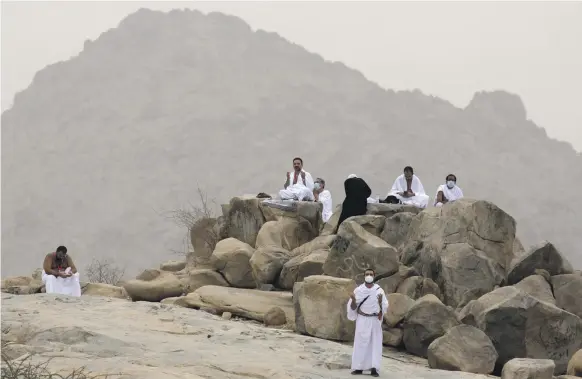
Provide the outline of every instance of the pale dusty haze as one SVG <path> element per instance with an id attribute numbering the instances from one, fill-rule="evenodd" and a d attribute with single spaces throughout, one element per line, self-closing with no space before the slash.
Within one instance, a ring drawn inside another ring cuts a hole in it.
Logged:
<path id="1" fill-rule="evenodd" d="M 189 7 L 203 12 L 218 11 L 241 17 L 255 29 L 273 31 L 329 60 L 339 61 L 362 72 L 369 79 L 394 90 L 419 88 L 425 93 L 437 95 L 460 107 L 466 106 L 476 91 L 502 89 L 519 95 L 523 99 L 530 119 L 547 130 L 549 136 L 571 143 L 577 151 L 582 151 L 582 108 L 579 103 L 582 80 L 582 2 L 497 3 L 453 2 L 446 3 L 394 2 L 317 2 L 195 2 L 11 2 L 2 1 L 2 111 L 10 107 L 14 94 L 26 88 L 37 71 L 52 63 L 67 60 L 81 51 L 85 40 L 93 40 L 108 29 L 115 27 L 124 17 L 142 7 L 158 10 Z"/>

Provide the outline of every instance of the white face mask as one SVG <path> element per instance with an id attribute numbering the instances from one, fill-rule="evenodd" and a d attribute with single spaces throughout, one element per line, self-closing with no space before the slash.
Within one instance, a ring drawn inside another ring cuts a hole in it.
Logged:
<path id="1" fill-rule="evenodd" d="M 319 190 L 321 187 L 320 183 L 314 183 L 314 188 L 315 190 Z"/>
<path id="2" fill-rule="evenodd" d="M 365 276 L 365 282 L 369 284 L 373 282 L 374 281 L 374 277 L 370 275 L 366 275 L 368 276 Z"/>
<path id="3" fill-rule="evenodd" d="M 451 189 L 455 186 L 455 182 L 451 180 L 447 181 L 447 186 L 450 190 Z"/>

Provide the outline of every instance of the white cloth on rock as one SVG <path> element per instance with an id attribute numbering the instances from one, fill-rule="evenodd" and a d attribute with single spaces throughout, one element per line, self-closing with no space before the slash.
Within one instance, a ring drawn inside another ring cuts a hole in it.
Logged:
<path id="1" fill-rule="evenodd" d="M 402 173 L 394 182 L 392 188 L 387 196 L 394 196 L 402 202 L 402 204 L 408 205 L 412 205 L 418 208 L 426 208 L 428 205 L 430 197 L 426 194 L 424 188 L 419 178 L 414 174 L 412 178 L 411 189 L 415 196 L 409 197 L 404 197 L 398 194 L 400 192 L 406 192 L 408 188 L 405 176 Z"/>
<path id="2" fill-rule="evenodd" d="M 332 204 L 332 199 L 330 191 L 324 189 L 318 196 L 318 201 L 322 203 L 323 207 L 322 212 L 322 218 L 324 222 L 327 222 L 331 217 L 333 213 Z"/>
<path id="3" fill-rule="evenodd" d="M 301 171 L 305 174 L 305 182 L 300 172 L 298 175 L 296 183 L 293 183 L 294 179 L 294 172 L 290 173 L 290 183 L 288 187 L 279 191 L 279 195 L 282 200 L 297 200 L 302 201 L 306 200 L 313 201 L 314 199 L 313 191 L 314 187 L 314 182 L 311 174 L 305 171 Z"/>
<path id="4" fill-rule="evenodd" d="M 382 324 L 383 320 L 379 320 L 377 316 L 365 316 L 358 314 L 357 310 L 351 309 L 352 300 L 350 299 L 347 305 L 347 316 L 350 321 L 356 321 L 353 348 L 351 370 L 368 370 L 375 368 L 379 371 L 381 366 L 382 350 L 383 350 L 382 341 L 383 336 L 382 331 Z M 388 309 L 389 304 L 385 294 L 382 288 L 375 283 L 370 289 L 364 283 L 354 290 L 356 302 L 360 307 L 360 311 L 367 314 L 377 314 L 381 311 L 385 315 Z M 382 302 L 380 307 L 377 296 L 382 294 Z"/>
<path id="5" fill-rule="evenodd" d="M 438 194 L 441 190 L 442 191 L 445 198 L 450 202 L 463 198 L 463 193 L 461 189 L 456 185 L 452 188 L 448 188 L 448 187 L 445 183 L 444 185 L 440 185 L 437 189 L 435 197 L 435 206 L 439 207 L 443 205 L 441 202 L 438 202 Z"/>
<path id="6" fill-rule="evenodd" d="M 80 297 L 81 295 L 81 290 L 79 276 L 78 272 L 66 278 L 58 277 L 53 276 L 55 275 L 48 275 L 43 269 L 42 277 L 42 281 L 45 285 L 45 290 L 47 294 L 53 293 L 58 294 Z M 70 268 L 67 268 L 68 272 L 70 272 Z"/>

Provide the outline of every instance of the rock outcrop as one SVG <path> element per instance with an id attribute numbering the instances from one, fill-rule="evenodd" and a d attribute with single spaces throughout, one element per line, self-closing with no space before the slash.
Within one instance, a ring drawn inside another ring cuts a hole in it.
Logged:
<path id="1" fill-rule="evenodd" d="M 428 362 L 430 367 L 436 369 L 455 371 L 460 371 L 484 374 L 489 374 L 493 372 L 498 355 L 489 337 L 481 330 L 468 325 L 460 325 L 451 328 L 446 334 L 434 340 L 428 347 Z"/>
<path id="2" fill-rule="evenodd" d="M 434 295 L 427 295 L 417 300 L 409 310 L 406 315 L 403 322 L 403 341 L 407 351 L 422 357 L 427 357 L 428 346 L 436 339 L 448 332 L 451 328 L 460 324 L 456 317 L 455 313 L 451 308 L 446 306 Z"/>
<path id="3" fill-rule="evenodd" d="M 182 283 L 174 274 L 159 270 L 151 269 L 145 271 L 133 280 L 130 280 L 123 283 L 123 287 L 126 291 L 133 301 L 142 301 L 159 302 L 166 298 L 179 296 L 183 294 L 184 290 Z"/>
<path id="4" fill-rule="evenodd" d="M 395 273 L 399 267 L 399 258 L 397 250 L 380 238 L 368 232 L 356 221 L 350 218 L 342 223 L 340 227 L 327 259 L 323 266 L 323 270 L 325 275 L 344 278 L 349 278 L 361 283 L 363 280 L 363 273 L 368 268 L 373 268 L 377 275 L 382 275 L 386 276 Z"/>
<path id="5" fill-rule="evenodd" d="M 255 281 L 252 274 L 252 269 L 250 264 L 250 260 L 255 251 L 250 245 L 234 238 L 230 237 L 217 243 L 211 257 L 211 263 L 213 267 L 223 275 L 226 280 L 231 286 L 243 288 L 255 288 Z"/>
<path id="6" fill-rule="evenodd" d="M 303 282 L 296 283 L 293 292 L 293 299 L 295 311 L 296 330 L 301 333 L 325 339 L 340 341 L 352 341 L 354 337 L 354 322 L 347 320 L 347 302 L 356 285 L 352 279 L 336 278 L 319 275 L 306 277 Z"/>
<path id="7" fill-rule="evenodd" d="M 551 278 L 551 282 L 555 298 L 555 302 L 558 307 L 561 308 L 582 318 L 582 276 L 574 274 L 565 274 L 563 275 L 556 275 Z"/>
<path id="8" fill-rule="evenodd" d="M 568 362 L 572 355 L 580 346 L 582 342 L 582 320 L 577 316 L 562 310 L 550 303 L 541 301 L 512 286 L 497 289 L 471 302 L 461 311 L 459 316 L 463 323 L 475 326 L 482 330 L 492 341 L 499 355 L 497 363 L 500 367 L 513 358 L 528 357 L 538 359 L 551 359 L 555 362 L 557 374 L 565 373 Z"/>
<path id="9" fill-rule="evenodd" d="M 516 225 L 513 218 L 492 203 L 480 200 L 462 199 L 438 208 L 429 208 L 413 219 L 410 225 L 409 241 L 403 249 L 401 259 L 403 264 L 415 267 L 421 275 L 436 282 L 441 288 L 446 304 L 455 307 L 462 307 L 470 301 L 484 295 L 505 282 L 506 268 L 513 254 Z"/>
<path id="10" fill-rule="evenodd" d="M 537 245 L 531 247 L 527 253 L 514 259 L 508 269 L 507 282 L 511 285 L 520 281 L 526 277 L 534 274 L 536 269 L 544 269 L 551 275 L 571 274 L 573 270 L 572 266 L 568 260 L 564 258 L 560 252 L 556 249 L 554 245 L 546 241 Z"/>

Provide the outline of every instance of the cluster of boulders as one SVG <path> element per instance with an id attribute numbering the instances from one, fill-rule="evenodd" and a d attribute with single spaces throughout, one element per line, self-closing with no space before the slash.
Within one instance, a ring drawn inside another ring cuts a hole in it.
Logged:
<path id="1" fill-rule="evenodd" d="M 347 319 L 346 306 L 351 291 L 361 282 L 366 268 L 375 268 L 377 282 L 388 295 L 389 308 L 383 323 L 385 345 L 396 347 L 426 358 L 431 368 L 488 374 L 495 373 L 509 379 L 532 371 L 538 379 L 566 373 L 581 376 L 582 366 L 582 277 L 550 242 L 545 242 L 525 250 L 516 237 L 516 223 L 512 217 L 490 202 L 467 199 L 421 211 L 413 207 L 387 204 L 368 204 L 368 214 L 345 219 L 335 235 L 341 205 L 326 224 L 321 221 L 321 204 L 310 202 L 285 202 L 245 196 L 234 198 L 222 207 L 223 215 L 207 223 L 210 234 L 193 229 L 191 234 L 194 251 L 186 261 L 166 262 L 157 269 L 146 270 L 133 280 L 125 281 L 118 297 L 128 295 L 132 300 L 160 302 L 209 311 L 227 318 L 233 315 L 259 321 L 271 326 L 286 326 L 300 333 L 335 341 L 352 341 L 355 324 Z M 18 278 L 21 289 L 37 286 L 36 279 Z M 209 240 L 208 235 L 217 236 L 214 242 Z"/>

